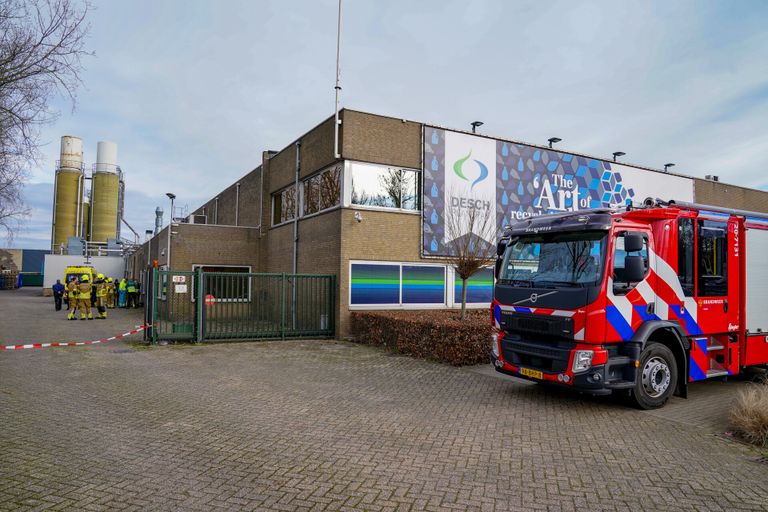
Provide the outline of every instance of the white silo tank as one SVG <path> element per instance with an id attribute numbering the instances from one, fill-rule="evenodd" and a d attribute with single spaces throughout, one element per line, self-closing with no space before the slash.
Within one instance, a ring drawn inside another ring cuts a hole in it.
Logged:
<path id="1" fill-rule="evenodd" d="M 66 245 L 69 237 L 81 235 L 80 225 L 82 216 L 81 206 L 83 191 L 83 143 L 79 137 L 71 136 L 62 136 L 61 140 L 59 160 L 56 170 L 51 244 L 53 252 L 58 253 L 61 245 Z"/>

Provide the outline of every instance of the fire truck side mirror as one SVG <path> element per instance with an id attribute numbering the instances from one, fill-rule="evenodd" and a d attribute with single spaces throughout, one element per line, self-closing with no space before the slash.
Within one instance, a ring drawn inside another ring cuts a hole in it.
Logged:
<path id="1" fill-rule="evenodd" d="M 642 251 L 644 244 L 644 237 L 642 233 L 634 232 L 628 232 L 624 234 L 624 250 L 629 253 L 629 252 L 633 252 Z"/>
<path id="2" fill-rule="evenodd" d="M 627 283 L 636 283 L 642 281 L 645 276 L 645 266 L 644 257 L 637 255 L 627 255 L 624 260 L 625 266 L 625 272 L 624 270 L 625 278 Z"/>
<path id="3" fill-rule="evenodd" d="M 497 245 L 497 249 L 496 253 L 498 257 L 502 257 L 503 256 L 505 252 L 507 247 L 508 239 L 501 239 Z"/>

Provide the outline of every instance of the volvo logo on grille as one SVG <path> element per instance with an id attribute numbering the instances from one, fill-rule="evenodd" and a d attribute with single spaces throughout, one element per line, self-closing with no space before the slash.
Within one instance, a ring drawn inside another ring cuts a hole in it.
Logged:
<path id="1" fill-rule="evenodd" d="M 528 302 L 532 303 L 536 303 L 538 299 L 554 294 L 558 293 L 558 290 L 552 291 L 540 294 L 533 292 L 529 297 L 512 303 L 514 305 L 522 304 Z"/>

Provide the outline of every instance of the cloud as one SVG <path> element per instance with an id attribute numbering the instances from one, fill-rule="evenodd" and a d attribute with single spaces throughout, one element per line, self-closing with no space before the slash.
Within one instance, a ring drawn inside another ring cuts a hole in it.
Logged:
<path id="1" fill-rule="evenodd" d="M 564 139 L 559 147 L 606 156 L 617 150 L 626 151 L 625 161 L 657 167 L 672 160 L 678 171 L 693 175 L 718 174 L 724 182 L 767 188 L 768 142 L 764 124 L 768 110 L 768 59 L 758 58 L 768 52 L 767 4 L 756 0 L 716 5 L 696 2 L 623 2 L 446 1 L 398 2 L 345 2 L 342 36 L 342 105 L 466 130 L 475 119 L 484 121 L 483 132 L 502 137 L 541 143 L 553 135 Z M 63 102 L 59 122 L 44 130 L 46 163 L 32 170 L 31 184 L 52 183 L 60 135 L 75 134 L 84 138 L 87 163 L 94 163 L 97 140 L 117 141 L 127 186 L 126 209 L 127 219 L 140 233 L 153 226 L 154 206 L 168 207 L 165 192 L 177 193 L 177 204 L 195 207 L 260 163 L 263 149 L 280 149 L 332 113 L 335 54 L 336 1 L 199 3 L 142 1 L 102 3 L 94 13 L 91 45 L 98 56 L 88 62 L 77 110 L 73 114 Z M 40 207 L 28 227 L 29 241 L 50 237 L 49 215 Z"/>

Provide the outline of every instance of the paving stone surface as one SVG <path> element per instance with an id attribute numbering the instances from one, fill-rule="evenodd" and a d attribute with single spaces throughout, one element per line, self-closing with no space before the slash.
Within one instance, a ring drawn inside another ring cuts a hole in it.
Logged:
<path id="1" fill-rule="evenodd" d="M 759 452 L 716 435 L 716 426 L 633 410 L 611 400 L 586 399 L 470 369 L 461 369 L 389 354 L 363 346 L 333 341 L 300 341 L 143 348 L 122 342 L 86 347 L 0 352 L 0 510 L 661 510 L 768 510 L 768 465 L 758 463 Z M 67 322 L 50 313 L 35 312 L 46 303 L 28 293 L 0 292 L 0 342 L 16 342 L 16 336 L 45 336 L 55 325 L 83 331 L 63 334 L 89 339 L 98 323 Z M 740 384 L 732 388 L 699 386 L 686 403 L 708 404 L 712 388 L 719 393 L 719 403 L 732 399 Z M 133 327 L 139 319 L 135 312 L 119 312 L 97 329 Z M 21 332 L 13 324 L 33 316 L 38 319 Z"/>

